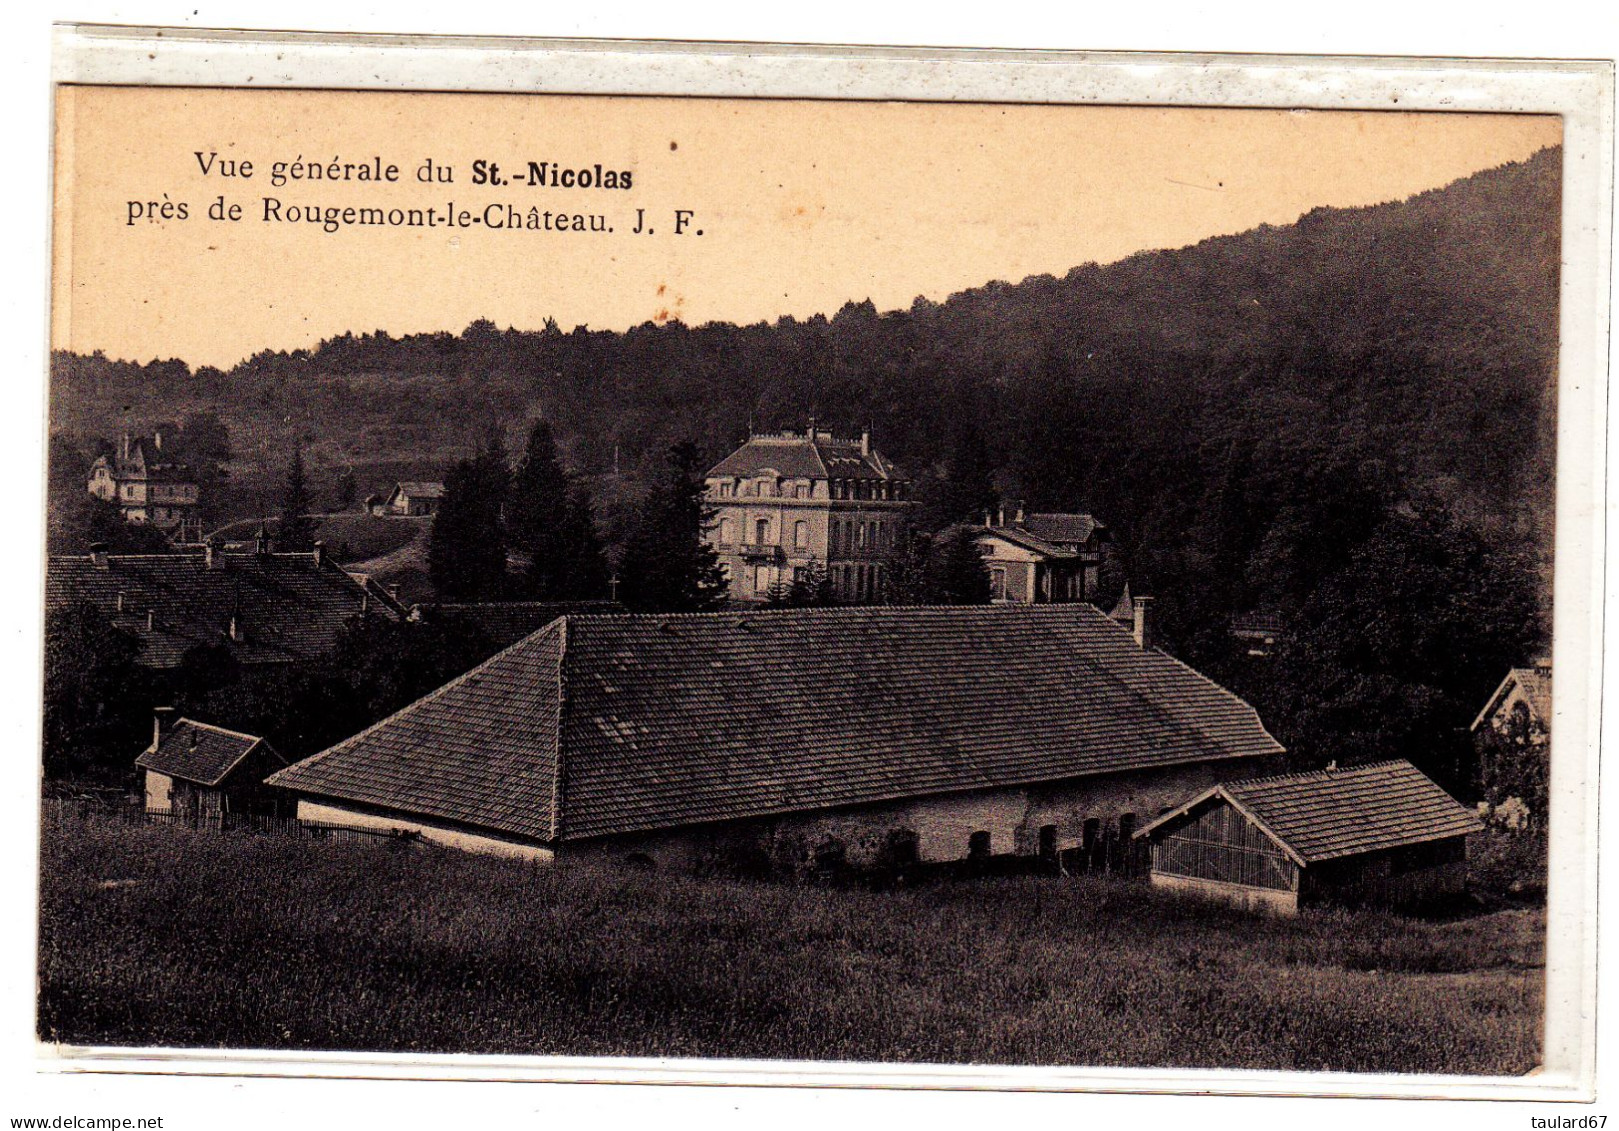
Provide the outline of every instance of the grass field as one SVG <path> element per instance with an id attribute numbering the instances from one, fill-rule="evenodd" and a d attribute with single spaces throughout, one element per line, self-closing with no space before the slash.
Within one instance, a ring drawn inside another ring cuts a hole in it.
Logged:
<path id="1" fill-rule="evenodd" d="M 1543 1003 L 1543 911 L 1505 910 L 1442 922 L 1338 911 L 1274 921 L 1166 898 L 1132 883 L 1046 879 L 972 881 L 888 893 L 746 884 L 626 872 L 545 868 L 424 848 L 329 845 L 67 819 L 47 826 L 43 847 L 40 1030 L 43 1039 L 78 1044 L 1132 1066 L 1519 1074 L 1537 1064 Z"/>

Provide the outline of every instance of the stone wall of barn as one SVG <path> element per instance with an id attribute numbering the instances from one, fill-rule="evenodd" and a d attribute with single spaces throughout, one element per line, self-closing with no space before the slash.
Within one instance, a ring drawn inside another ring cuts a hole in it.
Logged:
<path id="1" fill-rule="evenodd" d="M 427 842 L 466 851 L 510 857 L 533 862 L 550 863 L 555 855 L 549 848 L 502 837 L 496 834 L 479 834 L 419 817 L 381 813 L 299 798 L 296 817 L 303 822 L 414 833 Z"/>
<path id="2" fill-rule="evenodd" d="M 982 856 L 1061 854 L 1084 848 L 1103 836 L 1127 844 L 1130 832 L 1221 780 L 1249 776 L 1263 771 L 1252 758 L 1095 776 L 1039 785 L 991 789 L 615 837 L 562 846 L 560 858 L 624 864 L 690 873 L 791 874 L 843 867 L 863 869 L 913 862 L 940 863 Z"/>

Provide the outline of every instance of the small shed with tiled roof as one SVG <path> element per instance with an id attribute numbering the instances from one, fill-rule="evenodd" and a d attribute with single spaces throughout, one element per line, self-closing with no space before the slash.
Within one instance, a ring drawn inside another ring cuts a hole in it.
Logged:
<path id="1" fill-rule="evenodd" d="M 1319 902 L 1409 904 L 1466 889 L 1466 837 L 1482 828 L 1477 817 L 1406 760 L 1395 760 L 1347 768 L 1223 782 L 1165 812 L 1134 835 L 1150 843 L 1154 885 L 1217 898 L 1244 906 L 1289 914 Z"/>
<path id="2" fill-rule="evenodd" d="M 147 809 L 196 820 L 218 822 L 231 815 L 283 816 L 292 814 L 294 806 L 288 793 L 265 784 L 265 778 L 289 764 L 266 739 L 186 718 L 166 726 L 167 709 L 160 709 L 155 713 L 153 742 L 135 761 L 144 772 Z"/>

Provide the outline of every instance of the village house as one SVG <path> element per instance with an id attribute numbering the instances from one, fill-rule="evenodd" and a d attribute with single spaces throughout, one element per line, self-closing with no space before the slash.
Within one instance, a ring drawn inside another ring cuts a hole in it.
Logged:
<path id="1" fill-rule="evenodd" d="M 163 437 L 160 430 L 149 440 L 124 433 L 115 456 L 99 456 L 91 466 L 87 486 L 89 494 L 117 505 L 125 522 L 135 525 L 149 525 L 174 533 L 180 541 L 200 536 L 200 501 L 197 477 L 188 465 L 162 460 Z"/>
<path id="2" fill-rule="evenodd" d="M 1529 667 L 1511 669 L 1472 722 L 1470 729 L 1475 732 L 1486 726 L 1503 735 L 1515 733 L 1525 738 L 1538 735 L 1542 742 L 1549 733 L 1552 715 L 1552 667 L 1550 659 L 1542 658 Z"/>
<path id="3" fill-rule="evenodd" d="M 373 503 L 371 509 L 373 514 L 418 517 L 436 514 L 442 501 L 445 491 L 444 483 L 435 481 L 402 481 L 397 483 L 386 499 L 377 504 Z"/>
<path id="4" fill-rule="evenodd" d="M 839 439 L 811 422 L 804 432 L 758 433 L 706 473 L 706 501 L 715 516 L 704 537 L 716 549 L 734 600 L 766 601 L 773 589 L 808 579 L 815 564 L 824 568 L 838 601 L 848 604 L 875 602 L 882 592 L 886 556 L 904 539 L 912 506 L 909 480 L 873 447 L 869 431 L 854 439 Z"/>
<path id="5" fill-rule="evenodd" d="M 540 860 L 594 860 L 694 872 L 740 870 L 769 874 L 1017 856 L 1056 864 L 1102 839 L 1129 835 L 1152 814 L 1224 778 L 1265 772 L 1282 751 L 1247 704 L 1084 603 L 1042 606 L 792 609 L 701 614 L 564 616 L 458 679 L 360 734 L 276 774 L 270 782 L 299 795 L 299 819 L 414 832 L 431 841 Z"/>
<path id="6" fill-rule="evenodd" d="M 188 820 L 219 823 L 230 815 L 291 816 L 292 803 L 289 795 L 264 783 L 267 776 L 289 764 L 267 740 L 184 718 L 168 725 L 169 707 L 155 711 L 153 742 L 137 759 L 135 765 L 145 771 L 146 809 Z"/>
<path id="7" fill-rule="evenodd" d="M 1407 761 L 1395 760 L 1348 768 L 1222 782 L 1163 813 L 1134 835 L 1151 845 L 1151 882 L 1156 886 L 1280 914 L 1291 914 L 1314 903 L 1405 905 L 1466 890 L 1466 837 L 1482 828 L 1478 818 Z"/>
<path id="8" fill-rule="evenodd" d="M 138 643 L 137 663 L 153 669 L 171 669 L 180 665 L 189 651 L 200 646 L 225 647 L 236 662 L 250 666 L 309 661 L 329 653 L 353 619 L 367 614 L 402 621 L 406 612 L 382 590 L 347 573 L 330 560 L 320 543 L 309 553 L 273 553 L 262 529 L 249 552 L 228 552 L 212 542 L 198 552 L 137 555 L 111 554 L 100 544 L 87 555 L 52 555 L 46 564 L 46 613 L 78 604 L 93 605 L 114 627 L 129 633 Z"/>
<path id="9" fill-rule="evenodd" d="M 1106 527 L 1089 514 L 1029 513 L 1018 507 L 1009 521 L 1005 507 L 985 514 L 982 526 L 971 528 L 990 577 L 992 601 L 1031 604 L 1090 601 L 1095 597 L 1104 544 L 1112 537 Z"/>

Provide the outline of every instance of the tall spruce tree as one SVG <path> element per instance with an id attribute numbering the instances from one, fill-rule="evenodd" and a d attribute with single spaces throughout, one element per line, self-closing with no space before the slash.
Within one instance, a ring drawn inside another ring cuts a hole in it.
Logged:
<path id="1" fill-rule="evenodd" d="M 704 501 L 698 449 L 691 442 L 682 442 L 671 447 L 665 472 L 638 509 L 632 531 L 625 544 L 619 572 L 619 597 L 631 610 L 649 612 L 706 612 L 723 606 L 727 596 L 727 583 L 713 547 L 703 538 L 714 517 Z"/>
<path id="2" fill-rule="evenodd" d="M 531 561 L 517 585 L 521 596 L 535 600 L 562 600 L 601 597 L 606 583 L 605 557 L 595 528 L 589 498 L 571 483 L 561 464 L 551 428 L 543 419 L 535 424 L 530 433 L 525 453 L 512 479 L 507 514 L 507 534 L 509 546 L 526 554 Z"/>
<path id="3" fill-rule="evenodd" d="M 295 449 L 285 482 L 275 540 L 276 548 L 282 552 L 306 552 L 311 549 L 315 540 L 316 525 L 311 514 L 312 507 L 301 449 Z"/>
<path id="4" fill-rule="evenodd" d="M 429 577 L 441 601 L 498 601 L 510 595 L 506 572 L 506 542 L 502 516 L 510 475 L 505 450 L 498 433 L 492 429 L 474 458 L 458 461 L 445 476 L 445 493 L 433 521 L 428 550 Z"/>
<path id="5" fill-rule="evenodd" d="M 975 538 L 968 527 L 957 527 L 943 533 L 934 540 L 926 569 L 924 591 L 925 603 L 945 605 L 985 605 L 991 603 L 992 595 L 989 574 Z"/>

